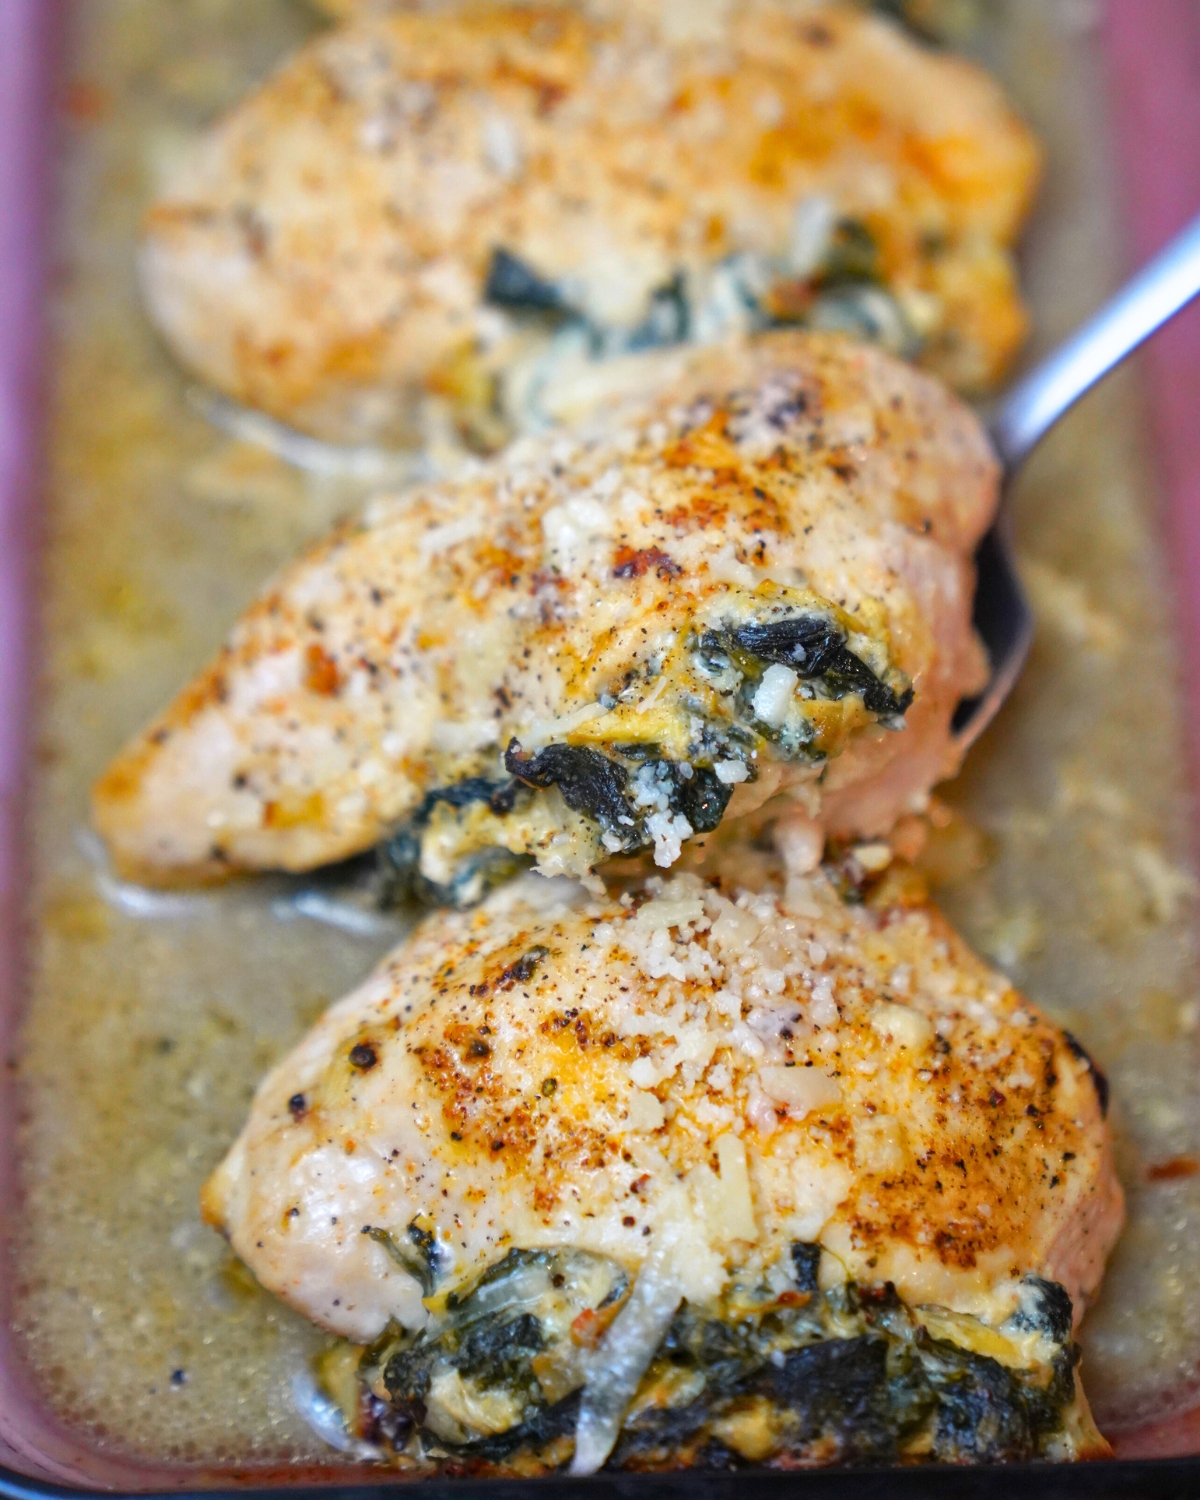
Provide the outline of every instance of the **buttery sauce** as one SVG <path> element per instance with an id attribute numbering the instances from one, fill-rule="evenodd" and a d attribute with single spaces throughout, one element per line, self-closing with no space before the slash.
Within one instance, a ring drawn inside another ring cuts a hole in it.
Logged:
<path id="1" fill-rule="evenodd" d="M 112 881 L 87 830 L 87 788 L 123 739 L 197 667 L 269 573 L 366 491 L 362 482 L 304 473 L 207 425 L 139 310 L 131 258 L 137 214 L 192 132 L 257 81 L 317 23 L 299 0 L 95 1 L 71 10 L 58 233 L 33 834 L 32 981 L 20 1069 L 26 1112 L 18 1326 L 26 1358 L 47 1403 L 100 1449 L 201 1467 L 339 1461 L 303 1415 L 306 1370 L 325 1337 L 258 1289 L 198 1216 L 197 1190 L 238 1130 L 262 1072 L 405 931 L 405 918 L 375 918 L 336 883 L 262 879 L 199 895 L 145 893 Z M 1092 397 L 1040 451 L 1016 495 L 1017 536 L 1040 627 L 1032 661 L 1018 691 L 950 788 L 924 864 L 948 913 L 969 939 L 1084 1041 L 1110 1075 L 1131 1221 L 1084 1331 L 1086 1383 L 1101 1427 L 1112 1431 L 1187 1404 L 1200 1377 L 1200 1286 L 1193 1249 L 1199 1234 L 1196 895 L 1169 591 L 1156 531 L 1155 491 L 1134 378 L 1123 374 Z M 1120 265 L 1091 7 L 1074 0 L 997 0 L 979 43 L 1049 146 L 1049 176 L 1029 242 L 1027 278 L 1043 348 L 1075 324 L 1118 281 Z"/>

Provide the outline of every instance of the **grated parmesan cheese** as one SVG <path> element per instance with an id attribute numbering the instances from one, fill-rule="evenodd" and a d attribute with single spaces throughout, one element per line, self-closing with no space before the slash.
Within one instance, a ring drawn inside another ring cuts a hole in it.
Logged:
<path id="1" fill-rule="evenodd" d="M 418 539 L 417 546 L 418 555 L 423 563 L 461 543 L 480 535 L 483 529 L 483 519 L 477 514 L 471 514 L 426 530 Z"/>
<path id="2" fill-rule="evenodd" d="M 627 1122 L 630 1129 L 637 1131 L 653 1131 L 659 1128 L 665 1123 L 666 1115 L 663 1105 L 653 1094 L 639 1089 L 632 1093 L 629 1100 Z"/>
<path id="3" fill-rule="evenodd" d="M 811 1112 L 838 1104 L 842 1097 L 840 1085 L 822 1070 L 814 1067 L 789 1067 L 768 1065 L 759 1067 L 758 1074 L 762 1089 L 775 1102 L 784 1106 L 792 1118 L 801 1119 Z"/>
<path id="4" fill-rule="evenodd" d="M 884 1039 L 911 1050 L 920 1050 L 933 1042 L 934 1030 L 928 1018 L 912 1007 L 887 1001 L 877 1001 L 868 1014 L 869 1023 L 874 1031 Z"/>
<path id="5" fill-rule="evenodd" d="M 704 903 L 699 894 L 676 895 L 673 890 L 671 895 L 663 895 L 643 905 L 638 911 L 635 918 L 636 927 L 652 933 L 673 928 L 680 928 L 707 923 Z"/>
<path id="6" fill-rule="evenodd" d="M 798 674 L 790 668 L 777 663 L 768 667 L 753 697 L 752 706 L 755 716 L 763 722 L 777 728 L 784 723 L 799 680 Z"/>

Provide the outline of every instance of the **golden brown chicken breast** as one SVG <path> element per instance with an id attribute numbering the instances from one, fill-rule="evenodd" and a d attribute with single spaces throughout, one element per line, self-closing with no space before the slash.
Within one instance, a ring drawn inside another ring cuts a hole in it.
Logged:
<path id="1" fill-rule="evenodd" d="M 121 753 L 95 789 L 95 819 L 121 869 L 147 881 L 209 878 L 242 869 L 304 870 L 346 858 L 386 840 L 395 872 L 457 900 L 477 900 L 488 881 L 530 858 L 547 874 L 581 874 L 611 856 L 651 847 L 660 865 L 672 864 L 686 839 L 773 801 L 819 833 L 882 834 L 959 762 L 949 725 L 958 700 L 978 687 L 982 657 L 971 627 L 972 552 L 995 507 L 997 468 L 977 419 L 937 383 L 878 351 L 836 336 L 787 333 L 691 355 L 661 357 L 662 392 L 651 402 L 618 407 L 592 435 L 526 440 L 472 477 L 381 500 L 278 577 L 240 622 L 212 666 Z"/>
<path id="2" fill-rule="evenodd" d="M 346 1340 L 323 1370 L 353 1429 L 417 1467 L 451 1464 L 533 1473 L 571 1461 L 575 1471 L 751 1460 L 788 1466 L 854 1459 L 1065 1459 L 1103 1453 L 1078 1382 L 1071 1328 L 1094 1292 L 1123 1214 L 1106 1122 L 1107 1087 L 1078 1044 L 975 958 L 896 869 L 866 879 L 857 863 L 785 879 L 749 851 L 725 862 L 749 880 L 653 879 L 597 900 L 572 883 L 524 876 L 474 911 L 432 917 L 357 991 L 339 1003 L 262 1084 L 244 1131 L 205 1189 L 205 1210 L 264 1286 Z"/>
<path id="3" fill-rule="evenodd" d="M 563 8 L 485 6 L 371 17 L 317 38 L 204 138 L 146 218 L 140 270 L 150 312 L 183 363 L 230 396 L 325 438 L 420 443 L 449 416 L 470 441 L 487 448 L 574 408 L 608 357 L 787 322 L 848 329 L 920 359 L 960 388 L 991 385 L 1021 340 L 1025 325 L 1009 251 L 1037 177 L 1038 150 L 991 80 L 967 62 L 922 48 L 894 26 L 850 8 L 744 0 L 729 6 L 669 7 L 655 20 L 644 5 L 618 5 L 606 20 Z"/>

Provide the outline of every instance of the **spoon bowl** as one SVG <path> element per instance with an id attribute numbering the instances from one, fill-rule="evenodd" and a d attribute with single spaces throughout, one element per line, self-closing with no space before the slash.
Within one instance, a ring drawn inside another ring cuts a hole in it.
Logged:
<path id="1" fill-rule="evenodd" d="M 1008 492 L 1024 461 L 1050 429 L 1089 390 L 1200 293 L 1200 219 L 1196 218 L 1083 326 L 1012 388 L 993 414 L 989 430 L 1002 467 L 1002 496 L 996 519 L 976 551 L 977 584 L 974 605 L 974 625 L 987 651 L 990 678 L 982 693 L 959 704 L 953 726 L 957 741 L 965 751 L 991 721 L 1019 677 L 1033 639 L 1034 619 L 1013 559 Z"/>

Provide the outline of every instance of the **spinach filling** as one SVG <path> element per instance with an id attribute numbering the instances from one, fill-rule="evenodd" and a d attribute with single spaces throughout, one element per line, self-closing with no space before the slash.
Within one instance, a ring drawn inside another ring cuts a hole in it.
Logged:
<path id="1" fill-rule="evenodd" d="M 459 811 L 480 803 L 500 817 L 512 812 L 522 789 L 515 780 L 496 781 L 476 776 L 428 792 L 411 818 L 394 834 L 377 846 L 377 900 L 382 909 L 392 908 L 411 900 L 427 905 L 469 906 L 481 900 L 488 892 L 532 864 L 531 858 L 513 854 L 507 849 L 493 845 L 474 850 L 457 864 L 452 880 L 444 884 L 428 879 L 420 871 L 421 837 L 439 805 Z"/>
<path id="2" fill-rule="evenodd" d="M 1047 1455 L 1064 1430 L 1064 1417 L 1074 1400 L 1078 1348 L 1071 1343 L 1071 1302 L 1063 1287 L 1031 1275 L 1022 1284 L 1021 1304 L 1000 1333 L 1037 1338 L 1038 1358 L 1006 1364 L 931 1332 L 888 1284 L 817 1288 L 818 1246 L 795 1244 L 790 1267 L 774 1267 L 767 1282 L 733 1286 L 715 1305 L 682 1304 L 649 1364 L 607 1468 L 736 1467 L 758 1462 L 1019 1461 Z M 419 1464 L 472 1460 L 483 1469 L 515 1461 L 556 1469 L 568 1460 L 589 1359 L 630 1291 L 629 1279 L 615 1263 L 582 1251 L 515 1251 L 463 1293 L 446 1297 L 430 1328 L 415 1336 L 395 1326 L 359 1355 L 353 1424 L 358 1434 Z"/>
<path id="3" fill-rule="evenodd" d="M 364 1226 L 361 1232 L 385 1248 L 393 1260 L 417 1280 L 425 1296 L 431 1295 L 436 1285 L 439 1272 L 441 1256 L 436 1237 L 432 1232 L 423 1228 L 414 1220 L 406 1227 L 406 1239 L 400 1239 L 387 1230 L 372 1226 Z"/>
<path id="4" fill-rule="evenodd" d="M 819 720 L 820 707 L 858 695 L 865 710 L 887 728 L 900 729 L 914 694 L 906 676 L 891 667 L 875 670 L 851 648 L 849 630 L 828 614 L 784 604 L 750 619 L 718 624 L 689 639 L 675 664 L 658 668 L 672 676 L 661 710 L 673 721 L 663 732 L 677 735 L 670 754 L 655 740 L 636 741 L 621 737 L 649 722 L 621 707 L 629 691 L 644 691 L 636 674 L 601 702 L 618 727 L 600 749 L 588 744 L 551 743 L 529 752 L 513 737 L 502 755 L 503 776 L 473 775 L 428 792 L 411 818 L 378 847 L 379 897 L 385 907 L 412 898 L 428 904 L 469 906 L 533 861 L 540 839 L 555 831 L 533 799 L 555 787 L 568 808 L 592 824 L 592 861 L 639 852 L 665 839 L 685 839 L 714 830 L 723 819 L 738 780 L 756 780 L 758 748 L 771 745 L 773 757 L 819 764 L 826 756 Z M 796 691 L 780 716 L 764 721 L 758 692 L 772 665 L 793 671 Z M 443 851 L 435 860 L 426 856 L 435 843 Z"/>
<path id="5" fill-rule="evenodd" d="M 617 847 L 610 852 L 630 852 L 650 845 L 643 807 L 658 804 L 659 810 L 686 817 L 693 833 L 709 832 L 720 824 L 733 790 L 720 782 L 712 770 L 662 759 L 645 759 L 631 774 L 621 762 L 593 749 L 555 743 L 528 757 L 514 739 L 504 754 L 506 768 L 527 785 L 544 789 L 557 785 L 569 807 L 594 818 Z M 631 747 L 629 759 L 636 760 L 638 747 Z"/>
<path id="6" fill-rule="evenodd" d="M 532 1452 L 573 1431 L 583 1379 L 580 1335 L 587 1339 L 593 1326 L 605 1328 L 629 1292 L 629 1278 L 615 1262 L 585 1252 L 513 1250 L 465 1291 L 446 1295 L 434 1331 L 412 1335 L 394 1326 L 361 1354 L 358 1369 L 362 1395 L 358 1411 L 365 1435 L 400 1452 L 403 1448 L 500 1460 L 524 1448 Z"/>
<path id="7" fill-rule="evenodd" d="M 725 1466 L 749 1456 L 825 1457 L 854 1462 L 924 1458 L 943 1462 L 1023 1460 L 1039 1456 L 1062 1428 L 1064 1410 L 1074 1401 L 1077 1351 L 1070 1343 L 1070 1301 L 1064 1330 L 1058 1313 L 1064 1289 L 1032 1277 L 1051 1305 L 1038 1327 L 1058 1345 L 1047 1364 L 1031 1370 L 1015 1369 L 929 1333 L 901 1302 L 890 1283 L 870 1288 L 851 1283 L 822 1294 L 811 1284 L 803 1307 L 755 1307 L 730 1320 L 727 1312 L 681 1307 L 647 1377 L 651 1381 L 681 1368 L 704 1377 L 703 1391 L 683 1407 L 649 1405 L 627 1421 L 611 1462 L 632 1467 L 666 1465 L 683 1450 L 692 1462 Z"/>
<path id="8" fill-rule="evenodd" d="M 879 245 L 870 228 L 855 218 L 833 218 L 815 266 L 798 276 L 785 258 L 740 252 L 727 257 L 696 283 L 681 269 L 650 293 L 642 320 L 631 328 L 607 327 L 596 322 L 572 302 L 567 290 L 542 274 L 506 246 L 494 247 L 483 282 L 483 300 L 519 317 L 540 321 L 581 336 L 591 358 L 599 359 L 673 345 L 697 338 L 703 341 L 736 331 L 751 332 L 793 325 L 847 331 L 911 358 L 920 345 L 898 301 L 887 287 Z"/>
<path id="9" fill-rule="evenodd" d="M 651 291 L 644 319 L 631 330 L 609 330 L 593 323 L 578 309 L 573 307 L 562 290 L 527 264 L 523 259 L 502 247 L 494 248 L 483 286 L 484 301 L 513 313 L 559 323 L 568 321 L 584 330 L 592 357 L 639 351 L 685 342 L 691 334 L 691 311 L 684 274 L 678 271 L 669 281 Z"/>
<path id="10" fill-rule="evenodd" d="M 654 757 L 653 747 L 614 747 L 611 754 L 569 744 L 552 744 L 528 755 L 514 738 L 503 755 L 510 778 L 499 782 L 476 776 L 429 793 L 412 819 L 397 833 L 378 846 L 379 903 L 388 908 L 411 898 L 430 905 L 469 906 L 532 862 L 532 858 L 493 844 L 471 850 L 459 859 L 449 882 L 432 881 L 421 873 L 422 836 L 440 806 L 461 812 L 476 807 L 503 817 L 527 809 L 535 792 L 557 787 L 568 807 L 597 823 L 606 854 L 633 853 L 650 846 L 654 839 L 649 822 L 655 810 L 686 818 L 692 834 L 711 831 L 719 825 L 732 794 L 732 787 L 722 784 L 711 769 Z"/>
<path id="11" fill-rule="evenodd" d="M 886 719 L 901 719 L 913 700 L 911 684 L 898 691 L 873 672 L 862 659 L 847 648 L 845 634 L 835 622 L 814 613 L 766 622 L 751 622 L 702 636 L 700 646 L 707 651 L 731 649 L 756 661 L 789 666 L 804 682 L 819 683 L 827 694 L 835 699 L 859 692 L 868 711 Z"/>
<path id="12" fill-rule="evenodd" d="M 1088 1069 L 1096 1092 L 1102 1118 L 1107 1118 L 1110 1101 L 1110 1086 L 1107 1076 L 1098 1066 L 1092 1057 L 1078 1040 L 1069 1030 L 1064 1035 L 1072 1055 Z"/>

